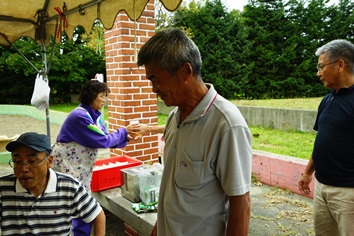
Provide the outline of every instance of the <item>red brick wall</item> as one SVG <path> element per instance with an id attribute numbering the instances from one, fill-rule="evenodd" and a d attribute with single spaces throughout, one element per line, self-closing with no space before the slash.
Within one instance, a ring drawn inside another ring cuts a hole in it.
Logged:
<path id="1" fill-rule="evenodd" d="M 157 124 L 157 100 L 156 96 L 152 91 L 151 83 L 145 77 L 145 72 L 144 68 L 138 68 L 136 64 L 136 51 L 155 33 L 154 22 L 154 1 L 150 0 L 146 6 L 144 12 L 135 25 L 134 21 L 130 20 L 125 12 L 118 14 L 114 25 L 112 29 L 105 32 L 105 43 L 106 63 L 107 83 L 111 90 L 108 103 L 109 127 L 111 132 L 121 127 L 128 125 L 131 119 L 138 119 L 140 123 L 151 124 Z M 120 149 L 111 149 L 111 155 L 126 155 L 137 158 L 143 161 L 154 161 L 158 159 L 158 142 L 157 135 L 143 136 L 140 141 L 130 141 L 126 148 Z"/>

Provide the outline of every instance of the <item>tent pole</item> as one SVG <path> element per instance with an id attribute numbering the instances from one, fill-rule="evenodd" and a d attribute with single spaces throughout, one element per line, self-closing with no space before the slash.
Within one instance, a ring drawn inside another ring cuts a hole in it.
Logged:
<path id="1" fill-rule="evenodd" d="M 48 76 L 47 60 L 46 55 L 46 49 L 45 42 L 42 38 L 41 42 L 42 54 L 42 62 L 43 74 L 43 78 L 47 78 Z M 49 108 L 49 104 L 45 111 L 46 115 L 46 120 L 47 134 L 50 140 L 51 140 L 50 129 L 50 119 Z M 49 81 L 48 79 L 48 83 L 49 85 Z"/>

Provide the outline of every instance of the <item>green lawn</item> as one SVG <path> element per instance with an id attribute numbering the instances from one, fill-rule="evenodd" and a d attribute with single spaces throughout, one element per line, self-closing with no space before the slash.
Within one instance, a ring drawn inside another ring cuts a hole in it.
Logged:
<path id="1" fill-rule="evenodd" d="M 286 131 L 282 130 L 275 130 L 270 128 L 256 127 L 251 126 L 250 129 L 253 136 L 253 149 L 289 156 L 305 159 L 309 158 L 311 153 L 316 133 L 310 133 L 291 130 Z M 300 109 L 317 110 L 318 105 L 322 98 L 308 98 L 304 99 L 282 99 L 260 100 L 233 100 L 232 102 L 236 105 L 258 106 L 262 106 L 282 108 L 291 108 Z M 59 105 L 51 105 L 50 109 L 65 112 L 69 112 L 75 108 L 78 104 L 61 104 Z M 167 115 L 158 114 L 158 124 L 162 125 L 166 123 Z M 106 107 L 104 110 L 105 117 L 108 117 L 108 110 Z"/>
<path id="2" fill-rule="evenodd" d="M 78 104 L 66 103 L 68 104 L 51 104 L 50 107 L 51 110 L 59 111 L 68 113 L 70 112 L 78 106 Z M 164 115 L 162 114 L 158 116 L 158 124 L 161 125 L 165 124 L 166 123 L 167 115 Z M 106 120 L 108 117 L 108 109 L 106 106 L 104 109 L 104 116 Z"/>
<path id="3" fill-rule="evenodd" d="M 250 127 L 253 137 L 253 149 L 300 158 L 305 159 L 309 159 L 312 151 L 314 140 L 316 135 L 315 133 L 311 133 L 296 131 L 291 131 L 275 130 L 270 128 L 256 127 Z M 254 100 L 231 100 L 235 105 L 256 106 L 296 109 L 317 110 L 319 104 L 323 97 L 317 97 L 315 98 L 280 99 Z"/>
<path id="4" fill-rule="evenodd" d="M 316 133 L 310 133 L 291 130 L 286 131 L 282 130 L 277 130 L 269 128 L 257 127 L 252 127 L 251 125 L 250 129 L 253 135 L 253 149 L 258 150 L 289 156 L 296 157 L 304 159 L 309 159 L 312 150 L 315 137 Z"/>
<path id="5" fill-rule="evenodd" d="M 255 106 L 275 107 L 278 108 L 300 109 L 313 110 L 317 110 L 319 104 L 322 99 L 322 97 L 318 97 L 314 98 L 307 98 L 285 99 L 276 99 L 254 100 L 234 100 L 230 101 L 232 102 L 236 105 Z"/>

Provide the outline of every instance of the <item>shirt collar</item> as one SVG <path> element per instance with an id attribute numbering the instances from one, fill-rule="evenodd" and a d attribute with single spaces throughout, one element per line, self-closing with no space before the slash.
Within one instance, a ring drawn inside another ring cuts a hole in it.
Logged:
<path id="1" fill-rule="evenodd" d="M 202 117 L 207 113 L 213 104 L 216 98 L 217 94 L 217 93 L 212 84 L 206 83 L 205 83 L 208 88 L 208 91 L 200 102 L 194 109 L 192 112 L 184 122 L 188 122 L 193 121 Z M 179 117 L 179 110 L 177 109 L 176 108 L 175 113 L 176 117 Z"/>
<path id="2" fill-rule="evenodd" d="M 49 169 L 49 179 L 47 183 L 46 189 L 45 189 L 44 193 L 49 193 L 56 192 L 57 180 L 57 174 L 51 169 Z M 21 193 L 28 192 L 28 190 L 24 188 L 23 187 L 20 183 L 18 179 L 16 179 L 16 184 L 15 189 L 16 187 L 16 193 Z"/>
<path id="3" fill-rule="evenodd" d="M 91 106 L 87 105 L 80 104 L 79 106 L 85 109 L 90 115 L 94 122 L 96 122 L 97 118 L 101 116 L 101 112 L 97 110 L 97 111 L 92 108 Z"/>
<path id="4" fill-rule="evenodd" d="M 337 91 L 332 88 L 330 88 L 330 94 L 331 92 L 333 96 L 334 96 L 340 92 L 343 93 L 341 92 L 350 91 L 353 89 L 354 89 L 354 85 L 352 85 L 346 88 L 341 88 Z"/>

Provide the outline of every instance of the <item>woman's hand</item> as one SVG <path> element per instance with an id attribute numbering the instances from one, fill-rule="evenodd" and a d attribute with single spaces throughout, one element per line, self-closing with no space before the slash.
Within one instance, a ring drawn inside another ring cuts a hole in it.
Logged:
<path id="1" fill-rule="evenodd" d="M 127 135 L 128 140 L 139 140 L 137 139 L 141 138 L 141 125 L 139 124 L 129 124 L 126 128 L 128 134 Z"/>

